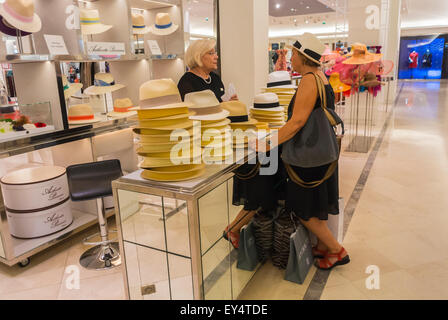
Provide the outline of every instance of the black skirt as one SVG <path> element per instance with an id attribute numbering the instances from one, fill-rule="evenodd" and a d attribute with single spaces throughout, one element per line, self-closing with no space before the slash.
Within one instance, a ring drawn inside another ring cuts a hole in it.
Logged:
<path id="1" fill-rule="evenodd" d="M 284 195 L 286 186 L 286 181 L 281 161 L 277 157 L 275 160 L 278 164 L 278 168 L 274 175 L 262 175 L 258 174 L 254 177 L 248 180 L 244 180 L 239 178 L 235 175 L 233 182 L 233 194 L 232 203 L 236 206 L 244 206 L 244 210 L 253 211 L 260 209 L 266 212 L 274 210 L 276 208 L 278 200 L 285 199 Z M 253 164 L 245 164 L 236 169 L 236 174 L 247 175 L 250 172 L 254 169 L 255 165 Z M 270 163 L 265 165 L 261 167 L 269 167 Z"/>
<path id="2" fill-rule="evenodd" d="M 298 185 L 289 178 L 286 187 L 286 208 L 291 210 L 300 218 L 306 221 L 314 217 L 320 220 L 328 220 L 328 214 L 335 215 L 339 214 L 339 198 L 338 175 L 338 166 L 332 176 L 318 187 L 311 189 L 304 188 Z M 301 179 L 307 182 L 317 181 L 323 178 L 329 166 L 328 164 L 320 167 L 308 168 L 304 168 L 291 166 Z"/>

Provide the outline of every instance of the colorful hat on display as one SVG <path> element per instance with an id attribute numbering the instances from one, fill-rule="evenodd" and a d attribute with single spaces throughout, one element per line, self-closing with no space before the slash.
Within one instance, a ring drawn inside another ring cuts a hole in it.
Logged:
<path id="1" fill-rule="evenodd" d="M 383 83 L 379 81 L 376 74 L 372 73 L 367 73 L 364 79 L 365 80 L 361 82 L 361 86 L 368 87 L 368 88 L 372 87 L 376 87 L 381 85 Z"/>
<path id="2" fill-rule="evenodd" d="M 115 81 L 113 77 L 110 73 L 97 73 L 94 77 L 94 85 L 89 87 L 88 88 L 84 90 L 84 93 L 88 95 L 99 95 L 109 93 L 124 88 L 125 86 L 121 84 L 115 84 Z"/>
<path id="3" fill-rule="evenodd" d="M 20 30 L 16 28 L 15 28 L 7 22 L 4 18 L 0 16 L 0 32 L 13 37 L 17 36 L 19 30 L 21 36 L 27 36 L 31 34 L 31 33 Z"/>
<path id="4" fill-rule="evenodd" d="M 258 122 L 257 120 L 250 118 L 248 114 L 246 105 L 240 101 L 229 101 L 221 103 L 222 109 L 229 111 L 229 115 L 227 118 L 231 121 L 231 125 L 242 126 L 255 126 Z"/>
<path id="5" fill-rule="evenodd" d="M 354 65 L 360 65 L 375 62 L 381 60 L 382 54 L 374 54 L 369 52 L 365 44 L 357 43 L 356 43 L 352 45 L 352 47 L 351 52 L 347 55 L 352 57 L 344 61 L 343 60 L 343 64 Z"/>
<path id="6" fill-rule="evenodd" d="M 64 92 L 64 95 L 65 99 L 68 99 L 76 93 L 82 89 L 83 85 L 82 83 L 69 83 L 66 77 L 64 76 L 62 76 L 62 80 Z"/>
<path id="7" fill-rule="evenodd" d="M 144 15 L 137 13 L 132 13 L 132 20 L 133 30 L 133 34 L 137 34 L 141 35 L 150 32 L 151 29 L 145 25 Z"/>
<path id="8" fill-rule="evenodd" d="M 192 106 L 188 108 L 196 113 L 196 115 L 190 117 L 191 120 L 208 121 L 216 121 L 226 119 L 229 114 L 227 110 L 222 110 L 220 103 L 217 99 L 215 94 L 210 90 L 206 90 L 202 91 L 189 93 L 185 95 L 184 101 L 192 105 Z"/>
<path id="9" fill-rule="evenodd" d="M 105 25 L 100 22 L 99 10 L 92 10 L 80 9 L 80 17 L 81 31 L 83 35 L 99 34 L 107 31 L 113 27 L 112 25 Z"/>
<path id="10" fill-rule="evenodd" d="M 344 84 L 340 79 L 340 74 L 338 73 L 332 73 L 330 77 L 329 82 L 333 89 L 335 93 L 339 93 L 347 91 L 351 89 L 351 86 Z"/>
<path id="11" fill-rule="evenodd" d="M 178 25 L 174 24 L 173 23 L 169 14 L 167 13 L 159 13 L 156 15 L 156 19 L 155 24 L 150 27 L 153 34 L 162 36 L 169 35 L 173 33 L 178 29 Z"/>
<path id="12" fill-rule="evenodd" d="M 293 89 L 297 89 L 297 86 L 293 85 L 290 73 L 287 71 L 276 71 L 269 74 L 268 79 L 267 88 L 276 88 Z"/>
<path id="13" fill-rule="evenodd" d="M 69 124 L 75 125 L 82 124 L 88 124 L 97 122 L 101 121 L 94 114 L 92 109 L 90 105 L 85 104 L 81 104 L 77 105 L 74 105 L 68 108 L 68 120 Z"/>
<path id="14" fill-rule="evenodd" d="M 312 61 L 320 65 L 321 61 L 322 55 L 325 51 L 325 45 L 314 35 L 310 33 L 304 33 L 303 35 L 299 36 L 297 41 L 293 45 L 293 49 L 298 51 Z"/>
<path id="15" fill-rule="evenodd" d="M 113 112 L 110 112 L 106 115 L 113 118 L 120 118 L 132 116 L 137 114 L 137 112 L 128 110 L 134 107 L 132 100 L 129 98 L 125 98 L 123 99 L 116 99 L 114 102 Z"/>
<path id="16" fill-rule="evenodd" d="M 178 88 L 172 79 L 159 79 L 155 80 L 151 80 L 144 83 L 140 86 L 139 94 L 140 100 L 140 107 L 134 109 L 138 111 L 141 110 L 149 109 L 153 110 L 147 113 L 155 116 L 159 113 L 164 115 L 168 112 L 177 112 L 175 111 L 168 111 L 162 109 L 171 109 L 192 107 L 192 103 L 183 102 L 180 95 Z"/>
<path id="17" fill-rule="evenodd" d="M 40 17 L 34 12 L 34 0 L 5 0 L 0 6 L 0 14 L 2 17 L 2 24 L 7 28 L 1 28 L 1 32 L 7 31 L 12 28 L 20 30 L 29 33 L 33 33 L 37 32 L 41 30 L 42 24 Z M 6 26 L 4 22 L 8 22 Z M 14 36 L 16 35 L 14 29 Z"/>

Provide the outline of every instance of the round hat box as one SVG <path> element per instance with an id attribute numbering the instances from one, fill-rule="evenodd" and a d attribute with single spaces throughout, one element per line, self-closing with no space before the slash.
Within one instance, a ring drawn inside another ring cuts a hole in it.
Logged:
<path id="1" fill-rule="evenodd" d="M 40 211 L 21 213 L 17 212 L 11 212 L 6 208 L 7 219 L 11 235 L 20 238 L 27 239 L 45 236 L 58 232 L 68 227 L 73 221 L 69 199 L 67 199 L 58 205 L 45 210 L 38 210 Z"/>
<path id="2" fill-rule="evenodd" d="M 0 180 L 4 203 L 5 208 L 14 211 L 26 211 L 44 209 L 61 203 L 69 198 L 69 188 L 65 168 L 56 166 L 42 166 L 38 167 L 28 168 L 15 171 L 3 176 Z"/>

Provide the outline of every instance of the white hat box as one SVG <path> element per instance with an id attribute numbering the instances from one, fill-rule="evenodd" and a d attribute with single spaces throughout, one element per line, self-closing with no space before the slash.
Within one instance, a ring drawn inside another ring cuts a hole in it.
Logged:
<path id="1" fill-rule="evenodd" d="M 25 211 L 43 209 L 59 204 L 69 198 L 69 188 L 65 168 L 56 166 L 43 166 L 18 170 L 10 173 L 2 177 L 0 181 L 5 207 L 13 211 Z"/>
<path id="2" fill-rule="evenodd" d="M 60 204 L 49 209 L 30 213 L 14 213 L 10 212 L 6 209 L 7 218 L 11 235 L 16 236 L 14 237 L 27 239 L 40 237 L 52 234 L 62 230 L 68 227 L 73 222 L 73 218 L 70 206 L 70 200 L 68 199 Z"/>

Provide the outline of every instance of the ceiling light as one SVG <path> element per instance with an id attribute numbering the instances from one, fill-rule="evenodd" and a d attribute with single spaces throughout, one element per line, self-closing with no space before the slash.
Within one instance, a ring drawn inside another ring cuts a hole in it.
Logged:
<path id="1" fill-rule="evenodd" d="M 310 6 L 306 6 L 306 9 L 310 9 Z"/>
<path id="2" fill-rule="evenodd" d="M 281 5 L 277 3 L 276 5 L 276 9 L 278 9 L 282 6 Z"/>

